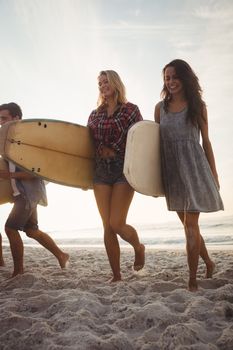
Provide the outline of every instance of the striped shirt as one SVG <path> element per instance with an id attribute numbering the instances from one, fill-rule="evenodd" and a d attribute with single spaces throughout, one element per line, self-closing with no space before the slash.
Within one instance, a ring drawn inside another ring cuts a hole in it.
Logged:
<path id="1" fill-rule="evenodd" d="M 101 108 L 93 110 L 89 117 L 88 122 L 88 126 L 89 126 L 94 140 L 96 152 L 97 157 L 103 145 L 114 150 L 119 156 L 124 157 L 126 144 L 127 133 L 130 127 L 137 122 L 143 119 L 139 110 L 138 106 L 128 102 L 124 104 L 121 104 L 113 114 L 108 117 L 106 108 Z"/>

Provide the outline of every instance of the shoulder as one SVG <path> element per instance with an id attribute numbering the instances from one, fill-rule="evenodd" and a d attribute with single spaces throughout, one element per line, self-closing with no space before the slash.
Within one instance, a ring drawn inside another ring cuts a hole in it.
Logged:
<path id="1" fill-rule="evenodd" d="M 98 109 L 95 109 L 91 111 L 89 118 L 97 115 L 98 111 Z"/>
<path id="2" fill-rule="evenodd" d="M 155 106 L 155 110 L 160 110 L 161 106 L 163 105 L 163 101 L 159 101 Z"/>
<path id="3" fill-rule="evenodd" d="M 98 108 L 93 110 L 92 111 L 89 116 L 88 121 L 88 125 L 92 124 L 93 122 L 94 121 L 95 121 L 97 117 L 98 119 L 99 113 L 99 112 Z"/>
<path id="4" fill-rule="evenodd" d="M 127 119 L 134 122 L 138 121 L 143 120 L 143 118 L 140 111 L 138 106 L 137 105 L 130 102 L 128 102 L 124 104 L 125 106 L 123 114 L 127 117 Z"/>
<path id="5" fill-rule="evenodd" d="M 163 103 L 163 101 L 159 101 L 155 106 L 154 112 L 154 116 L 155 122 L 160 123 L 160 113 L 161 107 Z"/>
<path id="6" fill-rule="evenodd" d="M 140 111 L 139 110 L 139 107 L 137 105 L 130 102 L 127 102 L 123 104 L 123 108 L 128 111 L 131 112 L 132 110 L 132 112 L 136 110 Z"/>

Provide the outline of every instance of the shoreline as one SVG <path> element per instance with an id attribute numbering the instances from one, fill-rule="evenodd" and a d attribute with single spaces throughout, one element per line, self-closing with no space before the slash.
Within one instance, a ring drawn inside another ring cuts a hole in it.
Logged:
<path id="1" fill-rule="evenodd" d="M 56 244 L 60 247 L 64 249 L 66 248 L 70 249 L 74 248 L 75 249 L 84 249 L 88 250 L 97 249 L 105 250 L 104 244 L 82 244 L 74 243 L 76 244 L 68 243 L 61 243 L 57 240 L 55 239 Z M 147 252 L 147 250 L 170 251 L 186 251 L 185 244 L 175 245 L 166 245 L 164 244 L 152 245 L 144 243 Z M 218 245 L 214 244 L 210 244 L 206 243 L 207 250 L 212 252 L 214 251 L 218 252 L 219 251 L 226 252 L 233 251 L 233 245 L 221 244 Z M 24 247 L 37 248 L 41 248 L 45 249 L 38 243 L 30 243 L 24 242 Z M 132 249 L 132 247 L 128 244 L 120 244 L 120 248 L 128 250 Z M 3 250 L 4 252 L 4 247 L 8 247 L 9 249 L 9 243 L 3 242 Z"/>

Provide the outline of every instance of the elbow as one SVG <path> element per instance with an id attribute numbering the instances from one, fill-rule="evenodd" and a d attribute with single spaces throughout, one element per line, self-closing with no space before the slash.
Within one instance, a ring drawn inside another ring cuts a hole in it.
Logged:
<path id="1" fill-rule="evenodd" d="M 205 152 L 207 153 L 212 150 L 212 146 L 210 140 L 206 140 L 208 141 L 204 141 L 202 145 Z"/>

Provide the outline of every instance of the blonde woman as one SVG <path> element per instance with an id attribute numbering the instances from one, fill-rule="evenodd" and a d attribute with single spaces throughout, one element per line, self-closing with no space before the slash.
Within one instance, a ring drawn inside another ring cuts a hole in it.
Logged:
<path id="1" fill-rule="evenodd" d="M 145 260 L 144 253 L 145 247 L 140 242 L 136 230 L 131 226 L 126 223 L 129 207 L 133 198 L 134 191 L 127 181 L 123 174 L 123 168 L 126 142 L 127 132 L 132 125 L 142 119 L 139 108 L 126 100 L 124 85 L 116 72 L 111 70 L 100 71 L 98 78 L 99 93 L 97 109 L 93 110 L 89 117 L 88 122 L 95 144 L 95 161 L 94 184 L 94 192 L 99 212 L 102 219 L 104 230 L 104 242 L 109 261 L 113 274 L 111 282 L 115 282 L 121 280 L 120 264 L 120 248 L 117 235 L 133 246 L 135 254 L 135 259 L 133 267 L 137 271 L 143 268 Z"/>

